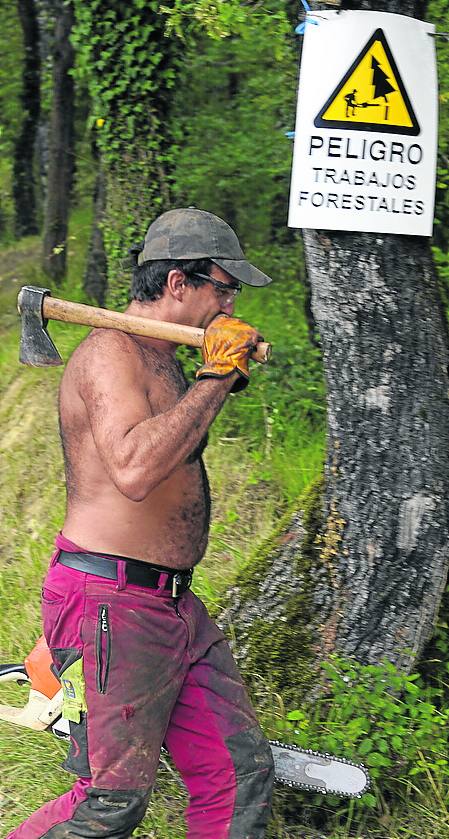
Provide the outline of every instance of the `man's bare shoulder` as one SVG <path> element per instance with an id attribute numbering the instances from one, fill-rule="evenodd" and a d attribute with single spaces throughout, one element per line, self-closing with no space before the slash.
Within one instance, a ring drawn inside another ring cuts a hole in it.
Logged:
<path id="1" fill-rule="evenodd" d="M 92 381 L 109 381 L 114 378 L 124 378 L 137 379 L 148 373 L 149 367 L 139 343 L 131 336 L 118 330 L 94 329 L 79 345 L 72 354 L 66 366 L 64 378 L 77 384 L 77 389 L 81 390 Z"/>
<path id="2" fill-rule="evenodd" d="M 110 365 L 112 360 L 121 365 L 140 365 L 145 363 L 144 353 L 138 343 L 132 336 L 117 330 L 107 329 L 94 329 L 78 346 L 71 356 L 67 365 L 67 370 L 71 367 L 84 367 L 89 368 L 93 365 L 97 366 Z"/>
<path id="3" fill-rule="evenodd" d="M 142 360 L 142 354 L 141 349 L 134 337 L 118 330 L 97 328 L 92 330 L 78 346 L 71 356 L 69 364 L 73 361 L 77 363 L 81 362 L 88 363 L 99 358 L 105 357 L 110 353 L 117 356 L 131 359 Z"/>

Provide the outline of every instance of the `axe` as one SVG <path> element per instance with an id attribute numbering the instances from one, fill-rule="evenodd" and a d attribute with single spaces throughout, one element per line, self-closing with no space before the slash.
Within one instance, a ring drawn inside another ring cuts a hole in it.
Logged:
<path id="1" fill-rule="evenodd" d="M 31 366 L 57 366 L 64 363 L 47 331 L 47 324 L 49 319 L 88 326 L 114 329 L 135 335 L 166 340 L 176 343 L 200 348 L 203 344 L 204 330 L 190 326 L 133 316 L 118 312 L 53 298 L 49 289 L 25 286 L 20 291 L 18 297 L 18 310 L 22 317 L 22 330 L 19 359 L 21 363 Z M 259 342 L 251 355 L 252 359 L 265 364 L 271 356 L 271 344 L 264 342 Z"/>

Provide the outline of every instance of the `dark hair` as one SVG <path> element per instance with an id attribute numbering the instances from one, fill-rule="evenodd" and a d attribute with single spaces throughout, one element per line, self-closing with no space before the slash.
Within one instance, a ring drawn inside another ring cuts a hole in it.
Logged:
<path id="1" fill-rule="evenodd" d="M 131 287 L 131 298 L 143 302 L 155 301 L 163 295 L 169 271 L 176 268 L 180 269 L 186 276 L 187 283 L 195 287 L 202 285 L 207 281 L 191 276 L 197 272 L 202 273 L 209 273 L 212 264 L 209 258 L 189 260 L 176 260 L 170 259 L 146 261 L 141 266 L 137 265 L 137 258 L 141 248 L 134 247 L 129 252 L 135 257 L 135 264 L 133 268 Z"/>

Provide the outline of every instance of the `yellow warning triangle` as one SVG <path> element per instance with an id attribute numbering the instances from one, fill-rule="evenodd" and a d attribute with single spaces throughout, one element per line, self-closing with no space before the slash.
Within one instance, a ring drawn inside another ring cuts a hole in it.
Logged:
<path id="1" fill-rule="evenodd" d="M 340 128 L 415 135 L 420 134 L 420 127 L 384 32 L 379 28 L 373 34 L 314 120 L 314 126 L 324 128 Z"/>

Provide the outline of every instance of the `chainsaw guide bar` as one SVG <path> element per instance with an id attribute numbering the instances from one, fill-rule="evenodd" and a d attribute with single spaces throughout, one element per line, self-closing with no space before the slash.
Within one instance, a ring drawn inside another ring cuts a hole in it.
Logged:
<path id="1" fill-rule="evenodd" d="M 290 787 L 323 794 L 334 794 L 338 796 L 353 798 L 360 798 L 370 787 L 370 779 L 367 769 L 361 764 L 356 764 L 344 758 L 335 757 L 331 754 L 302 749 L 294 745 L 288 745 L 278 741 L 270 741 L 274 760 L 276 781 Z"/>

